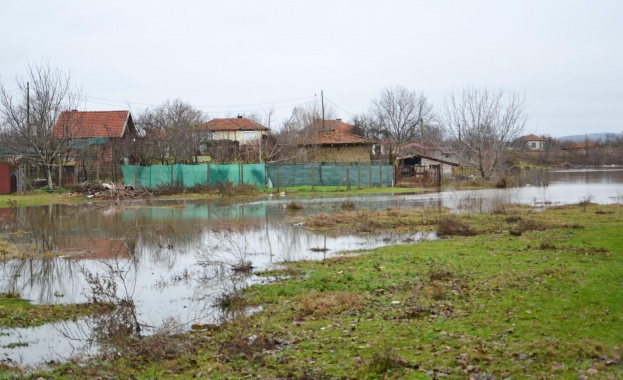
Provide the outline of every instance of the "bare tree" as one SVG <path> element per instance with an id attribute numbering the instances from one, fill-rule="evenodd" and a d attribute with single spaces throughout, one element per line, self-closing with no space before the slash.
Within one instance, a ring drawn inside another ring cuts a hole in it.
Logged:
<path id="1" fill-rule="evenodd" d="M 424 95 L 407 89 L 401 86 L 395 86 L 383 89 L 378 98 L 373 100 L 370 108 L 368 117 L 359 121 L 367 123 L 368 137 L 386 140 L 388 145 L 390 162 L 396 157 L 400 145 L 407 142 L 418 140 L 422 142 L 425 137 L 425 130 L 429 130 L 434 123 L 436 118 L 433 108 Z"/>
<path id="2" fill-rule="evenodd" d="M 322 125 L 322 120 L 336 119 L 337 114 L 336 110 L 330 106 L 325 106 L 324 110 L 318 102 L 314 102 L 301 107 L 295 107 L 289 117 L 283 121 L 281 125 L 267 140 L 264 154 L 265 162 L 278 161 L 290 161 L 305 156 L 303 155 L 312 148 L 303 146 L 302 143 L 307 141 L 314 135 L 321 131 L 316 128 Z"/>
<path id="3" fill-rule="evenodd" d="M 181 100 L 177 99 L 172 101 L 168 101 L 154 110 L 147 110 L 138 117 L 137 124 L 146 131 L 148 137 L 145 141 L 154 144 L 156 149 L 145 149 L 153 153 L 157 153 L 161 162 L 180 163 L 193 163 L 199 150 L 199 140 L 196 135 L 196 129 L 207 121 L 207 115 Z"/>
<path id="4" fill-rule="evenodd" d="M 466 87 L 459 96 L 452 95 L 445 105 L 445 122 L 447 130 L 452 137 L 456 151 L 466 163 L 474 163 L 484 180 L 490 178 L 492 174 L 502 169 L 510 143 L 519 137 L 523 132 L 527 118 L 524 107 L 525 97 L 516 93 L 508 93 L 501 89 L 495 90 L 484 88 Z"/>
<path id="5" fill-rule="evenodd" d="M 11 138 L 11 143 L 5 146 L 16 155 L 20 155 L 35 165 L 45 168 L 49 190 L 54 187 L 52 176 L 54 167 L 62 164 L 61 157 L 65 150 L 71 128 L 65 127 L 63 132 L 55 134 L 54 127 L 60 115 L 64 111 L 77 108 L 80 95 L 78 90 L 71 88 L 70 74 L 57 67 L 52 67 L 46 60 L 38 63 L 29 65 L 27 78 L 16 78 L 17 89 L 8 89 L 0 81 L 0 114 L 5 130 L 5 134 Z M 72 123 L 69 118 L 64 122 Z"/>

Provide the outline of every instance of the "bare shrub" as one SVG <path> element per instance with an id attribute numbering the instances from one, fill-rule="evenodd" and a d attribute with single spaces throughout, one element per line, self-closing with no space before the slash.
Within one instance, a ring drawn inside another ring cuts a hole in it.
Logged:
<path id="1" fill-rule="evenodd" d="M 522 219 L 521 216 L 517 215 L 512 215 L 505 218 L 505 222 L 510 223 L 515 223 Z"/>
<path id="2" fill-rule="evenodd" d="M 316 227 L 318 228 L 336 225 L 336 221 L 333 214 L 324 213 L 320 213 L 311 217 L 308 222 L 308 225 L 312 227 Z"/>
<path id="3" fill-rule="evenodd" d="M 162 196 L 164 195 L 168 195 L 179 194 L 184 192 L 184 188 L 183 186 L 179 184 L 173 185 L 168 184 L 164 184 L 160 186 L 154 191 L 154 195 Z"/>
<path id="4" fill-rule="evenodd" d="M 188 191 L 192 193 L 205 194 L 212 193 L 217 191 L 216 187 L 211 185 L 198 183 L 187 189 Z"/>
<path id="5" fill-rule="evenodd" d="M 356 229 L 360 232 L 368 233 L 376 231 L 381 226 L 376 220 L 367 218 L 362 220 L 361 220 Z"/>
<path id="6" fill-rule="evenodd" d="M 498 188 L 507 188 L 508 186 L 508 182 L 509 182 L 507 178 L 505 177 L 501 177 L 503 178 L 499 178 L 495 184 L 495 187 Z"/>
<path id="7" fill-rule="evenodd" d="M 369 370 L 374 373 L 381 374 L 386 373 L 393 369 L 409 367 L 410 366 L 408 362 L 399 356 L 399 355 L 393 348 L 389 347 L 385 347 L 380 351 L 375 352 L 372 357 L 368 365 Z"/>
<path id="8" fill-rule="evenodd" d="M 241 183 L 235 186 L 235 190 L 236 194 L 252 194 L 257 192 L 258 191 L 258 187 L 256 185 L 247 183 Z"/>
<path id="9" fill-rule="evenodd" d="M 155 361 L 180 357 L 191 358 L 195 350 L 191 340 L 182 337 L 184 330 L 179 322 L 173 319 L 166 319 L 153 335 L 134 340 L 125 348 L 126 352 L 133 352 L 137 356 L 151 361 Z"/>
<path id="10" fill-rule="evenodd" d="M 586 211 L 586 209 L 588 206 L 593 204 L 592 199 L 593 201 L 593 197 L 589 195 L 590 196 L 587 196 L 578 202 L 577 205 L 581 207 L 584 212 Z"/>
<path id="11" fill-rule="evenodd" d="M 241 294 L 235 293 L 224 293 L 216 298 L 215 306 L 216 306 L 225 311 L 239 311 L 247 306 L 246 300 Z"/>
<path id="12" fill-rule="evenodd" d="M 454 276 L 453 272 L 450 270 L 446 268 L 439 266 L 433 266 L 430 271 L 429 276 L 430 281 L 444 281 L 451 280 Z"/>
<path id="13" fill-rule="evenodd" d="M 446 291 L 447 287 L 445 283 L 441 281 L 431 281 L 430 286 L 430 297 L 434 300 L 441 300 L 445 298 L 446 296 Z"/>
<path id="14" fill-rule="evenodd" d="M 517 223 L 514 228 L 510 229 L 509 233 L 514 236 L 521 236 L 523 233 L 531 231 L 542 231 L 547 229 L 547 225 L 535 221 L 530 219 L 520 219 Z"/>
<path id="15" fill-rule="evenodd" d="M 305 316 L 308 315 L 324 316 L 333 313 L 339 313 L 345 310 L 359 308 L 363 303 L 361 296 L 357 294 L 346 292 L 318 293 L 312 292 L 301 299 L 301 314 Z"/>
<path id="16" fill-rule="evenodd" d="M 544 250 L 556 250 L 557 248 L 551 241 L 547 240 L 540 243 L 539 249 Z"/>
<path id="17" fill-rule="evenodd" d="M 215 186 L 217 190 L 221 195 L 232 196 L 235 194 L 234 187 L 234 183 L 230 181 L 218 181 Z"/>
<path id="18" fill-rule="evenodd" d="M 232 267 L 232 271 L 235 273 L 251 273 L 254 268 L 251 261 L 249 260 L 242 260 L 241 262 L 233 264 Z"/>
<path id="19" fill-rule="evenodd" d="M 343 201 L 341 205 L 341 208 L 347 210 L 351 210 L 355 209 L 356 206 L 354 202 L 350 200 L 346 200 L 348 201 Z"/>
<path id="20" fill-rule="evenodd" d="M 227 323 L 225 333 L 218 337 L 220 353 L 230 360 L 239 360 L 241 356 L 248 360 L 260 360 L 265 351 L 274 349 L 280 342 L 272 336 L 261 330 L 247 317 L 240 317 Z"/>
<path id="21" fill-rule="evenodd" d="M 304 209 L 304 207 L 302 203 L 293 201 L 289 203 L 288 203 L 285 208 L 290 211 L 295 211 Z"/>
<path id="22" fill-rule="evenodd" d="M 439 220 L 437 228 L 437 234 L 439 237 L 448 236 L 475 236 L 477 233 L 467 224 L 454 217 L 442 218 L 444 219 Z"/>

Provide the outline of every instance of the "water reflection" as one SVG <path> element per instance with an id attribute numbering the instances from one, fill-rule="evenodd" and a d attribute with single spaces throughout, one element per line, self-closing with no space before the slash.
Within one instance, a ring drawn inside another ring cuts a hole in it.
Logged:
<path id="1" fill-rule="evenodd" d="M 49 342 L 55 342 L 57 358 L 68 354 L 76 346 L 92 347 L 93 342 L 102 342 L 116 333 L 133 334 L 150 334 L 172 321 L 187 331 L 193 323 L 214 323 L 231 316 L 232 309 L 215 307 L 235 300 L 245 286 L 259 280 L 244 268 L 263 269 L 280 262 L 321 259 L 342 250 L 369 249 L 389 244 L 408 243 L 425 239 L 433 239 L 435 235 L 416 233 L 406 236 L 390 232 L 379 236 L 332 236 L 313 233 L 294 223 L 301 216 L 339 210 L 346 200 L 354 203 L 358 209 L 425 208 L 436 214 L 446 208 L 457 211 L 490 211 L 507 203 L 520 203 L 541 206 L 578 202 L 587 198 L 598 203 L 622 202 L 623 169 L 605 169 L 601 175 L 591 170 L 538 172 L 522 177 L 542 186 L 523 186 L 519 188 L 464 191 L 414 195 L 373 195 L 295 199 L 305 207 L 297 213 L 288 212 L 285 206 L 295 198 L 271 199 L 267 197 L 242 202 L 235 199 L 179 201 L 130 202 L 107 206 L 52 206 L 0 209 L 0 231 L 6 239 L 43 256 L 0 263 L 0 292 L 17 292 L 36 303 L 77 303 L 100 298 L 119 305 L 117 311 L 111 315 L 88 318 L 78 322 L 23 330 L 2 330 L 9 335 L 0 336 L 0 346 L 25 339 L 30 346 L 14 349 L 0 348 L 0 352 L 25 363 L 36 363 L 49 358 Z M 44 258 L 49 252 L 62 253 L 62 257 Z"/>

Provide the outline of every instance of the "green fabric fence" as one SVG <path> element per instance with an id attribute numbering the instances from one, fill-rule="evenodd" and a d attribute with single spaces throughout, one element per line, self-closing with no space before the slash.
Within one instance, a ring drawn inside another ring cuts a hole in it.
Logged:
<path id="1" fill-rule="evenodd" d="M 177 185 L 188 188 L 198 185 L 214 185 L 220 182 L 225 182 L 229 181 L 235 184 L 239 184 L 243 183 L 255 185 L 259 187 L 265 187 L 265 164 L 227 164 L 225 165 L 213 164 L 185 165 L 179 164 L 177 165 L 153 165 L 149 166 L 127 165 L 121 165 L 125 185 L 155 189 L 162 186 Z"/>
<path id="2" fill-rule="evenodd" d="M 391 165 L 368 162 L 369 163 L 307 163 L 267 164 L 268 186 L 277 187 L 310 186 L 332 186 L 347 185 L 349 181 L 351 186 L 360 187 L 390 187 L 394 185 L 394 169 Z"/>
<path id="3" fill-rule="evenodd" d="M 225 182 L 229 181 L 235 184 L 251 184 L 260 187 L 329 186 L 350 185 L 356 187 L 390 187 L 394 185 L 394 171 L 393 166 L 375 163 L 299 163 L 273 164 L 221 164 L 177 165 L 153 165 L 149 166 L 127 165 L 121 165 L 125 185 L 154 189 L 161 186 L 178 185 L 188 188 L 198 185 L 214 185 L 220 182 Z"/>

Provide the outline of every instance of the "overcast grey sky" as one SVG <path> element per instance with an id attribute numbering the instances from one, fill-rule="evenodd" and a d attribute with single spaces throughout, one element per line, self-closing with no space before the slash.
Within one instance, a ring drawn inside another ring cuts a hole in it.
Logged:
<path id="1" fill-rule="evenodd" d="M 84 109 L 95 110 L 131 109 L 135 112 L 177 97 L 216 117 L 263 111 L 273 106 L 281 118 L 289 114 L 293 106 L 319 100 L 320 90 L 344 120 L 367 111 L 371 102 L 384 87 L 399 85 L 423 93 L 440 110 L 446 97 L 468 86 L 499 88 L 525 94 L 529 119 L 525 132 L 556 137 L 573 134 L 623 131 L 623 1 L 523 0 L 508 1 L 328 0 L 117 1 L 0 0 L 0 77 L 6 88 L 13 89 L 15 76 L 25 76 L 28 64 L 43 59 L 72 71 L 72 80 L 88 98 Z"/>

